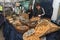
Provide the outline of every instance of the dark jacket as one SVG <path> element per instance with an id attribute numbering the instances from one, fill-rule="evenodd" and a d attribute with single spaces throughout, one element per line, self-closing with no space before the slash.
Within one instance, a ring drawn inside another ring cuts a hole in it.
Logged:
<path id="1" fill-rule="evenodd" d="M 26 13 L 29 13 L 29 19 L 32 18 L 33 14 L 33 10 L 31 9 L 32 10 L 27 10 Z"/>
<path id="2" fill-rule="evenodd" d="M 43 15 L 41 16 L 45 15 L 45 12 L 43 8 L 39 9 L 41 10 L 36 10 L 38 9 L 34 10 L 34 15 L 35 17 L 39 15 Z"/>

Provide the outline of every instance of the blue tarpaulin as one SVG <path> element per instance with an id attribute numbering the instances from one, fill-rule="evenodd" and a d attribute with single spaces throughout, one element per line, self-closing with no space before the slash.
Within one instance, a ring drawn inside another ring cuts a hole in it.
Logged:
<path id="1" fill-rule="evenodd" d="M 45 37 L 47 37 L 47 40 L 60 40 L 60 29 L 59 31 L 49 34 Z"/>
<path id="2" fill-rule="evenodd" d="M 22 34 L 16 31 L 13 27 L 14 26 L 12 26 L 7 22 L 5 22 L 5 27 L 3 28 L 3 32 L 5 39 L 6 40 L 24 40 L 22 38 Z"/>
<path id="3" fill-rule="evenodd" d="M 0 16 L 0 29 L 2 24 L 3 22 L 4 24 L 4 17 L 1 13 Z"/>

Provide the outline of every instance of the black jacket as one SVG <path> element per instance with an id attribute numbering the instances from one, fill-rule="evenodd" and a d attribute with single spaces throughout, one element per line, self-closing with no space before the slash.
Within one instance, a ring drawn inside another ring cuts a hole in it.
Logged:
<path id="1" fill-rule="evenodd" d="M 38 9 L 34 10 L 34 15 L 35 17 L 39 15 L 45 15 L 45 12 L 43 8 L 39 9 L 41 10 L 36 10 Z"/>

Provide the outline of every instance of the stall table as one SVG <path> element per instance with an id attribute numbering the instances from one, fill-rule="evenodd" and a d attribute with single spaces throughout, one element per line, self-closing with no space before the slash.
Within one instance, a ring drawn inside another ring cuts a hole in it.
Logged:
<path id="1" fill-rule="evenodd" d="M 5 39 L 6 40 L 23 40 L 23 36 L 22 38 L 23 34 L 21 33 L 16 31 L 16 30 L 12 24 L 8 22 L 10 21 L 6 20 L 5 22 L 5 26 L 3 30 L 4 35 Z M 45 39 L 50 40 L 59 40 L 60 36 L 60 30 L 58 31 L 57 31 L 53 33 L 46 35 L 47 38 Z"/>

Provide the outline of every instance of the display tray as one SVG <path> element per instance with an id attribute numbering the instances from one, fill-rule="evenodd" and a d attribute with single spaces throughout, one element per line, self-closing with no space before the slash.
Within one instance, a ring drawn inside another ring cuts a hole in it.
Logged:
<path id="1" fill-rule="evenodd" d="M 23 33 L 32 28 L 35 28 L 37 24 L 39 19 L 39 17 L 35 17 L 30 19 L 26 16 L 27 14 L 24 15 L 23 13 L 22 15 L 19 16 L 21 17 L 17 16 L 13 16 L 15 17 L 10 16 L 6 17 L 6 18 L 11 25 L 13 25 L 14 28 L 19 32 Z M 34 20 L 34 19 L 38 19 L 38 20 Z M 21 18 L 21 19 L 20 20 L 20 18 Z M 27 20 L 29 21 L 26 21 Z"/>
<path id="2" fill-rule="evenodd" d="M 50 33 L 57 31 L 60 29 L 60 27 L 59 27 L 52 23 L 53 23 L 46 19 L 42 19 L 40 20 L 40 18 L 39 17 L 33 17 L 34 18 L 28 19 L 28 18 L 22 17 L 24 19 L 21 21 L 21 19 L 19 19 L 20 17 L 15 16 L 15 17 L 11 17 L 9 16 L 9 17 L 6 17 L 7 20 L 8 20 L 9 23 L 14 26 L 13 26 L 16 29 L 17 32 L 23 33 L 23 38 L 24 40 L 36 40 L 37 39 L 37 40 L 41 40 L 42 38 L 41 37 Z M 26 19 L 30 20 L 27 23 L 25 23 Z M 17 17 L 17 19 L 13 19 Z M 32 32 L 32 31 L 34 31 Z M 22 22 L 23 21 L 23 22 Z"/>
<path id="3" fill-rule="evenodd" d="M 24 33 L 23 35 L 23 39 L 26 40 L 42 40 L 42 37 L 50 33 L 55 32 L 59 30 L 60 30 L 60 27 L 59 27 L 56 25 L 45 19 L 42 20 L 38 23 L 34 29 L 33 33 L 31 30 L 31 29 Z"/>

